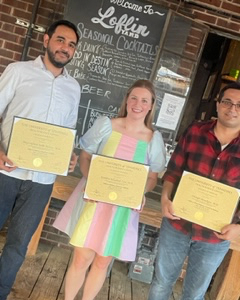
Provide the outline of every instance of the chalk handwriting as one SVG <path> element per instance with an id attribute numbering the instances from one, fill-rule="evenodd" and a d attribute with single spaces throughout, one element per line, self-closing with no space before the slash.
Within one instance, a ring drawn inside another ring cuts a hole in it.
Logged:
<path id="1" fill-rule="evenodd" d="M 86 84 L 82 86 L 82 94 L 86 93 L 89 94 L 94 94 L 100 96 L 105 97 L 109 99 L 110 99 L 110 97 L 111 91 L 108 90 L 104 91 L 103 89 L 95 87 L 96 86 L 92 86 L 88 84 Z"/>
<path id="2" fill-rule="evenodd" d="M 161 16 L 164 16 L 165 14 L 166 13 L 161 13 L 157 11 L 155 11 L 152 9 L 152 5 L 145 5 L 144 8 L 143 12 L 146 14 L 152 15 L 153 14 L 157 14 Z"/>
<path id="3" fill-rule="evenodd" d="M 156 55 L 156 54 L 158 50 L 158 46 L 154 46 L 151 44 L 140 42 L 136 40 L 129 40 L 124 36 L 120 35 L 118 39 L 116 44 L 116 48 L 121 51 L 126 50 L 132 51 L 144 54 L 152 55 Z"/>
<path id="4" fill-rule="evenodd" d="M 143 8 L 141 5 L 139 5 L 132 3 L 129 2 L 124 0 L 110 0 L 110 3 L 112 3 L 125 8 L 133 10 L 138 12 L 142 12 Z"/>
<path id="5" fill-rule="evenodd" d="M 106 44 L 111 45 L 113 45 L 113 35 L 111 35 L 99 32 L 95 30 L 90 30 L 92 29 L 85 28 L 83 23 L 78 23 L 78 25 L 77 25 L 80 38 L 81 39 L 83 38 L 95 41 Z"/>
<path id="6" fill-rule="evenodd" d="M 161 16 L 165 15 L 165 13 L 161 13 L 153 10 L 152 5 L 143 5 L 145 6 L 135 4 L 125 0 L 110 0 L 110 3 L 112 3 L 127 9 L 136 11 L 140 13 L 142 12 L 146 14 L 152 15 L 153 14 L 157 14 Z"/>
<path id="7" fill-rule="evenodd" d="M 74 69 L 74 72 L 72 72 L 72 70 L 69 71 L 71 76 L 72 76 L 76 79 L 83 80 L 88 80 L 88 78 L 87 74 L 84 73 L 78 69 Z"/>
<path id="8" fill-rule="evenodd" d="M 112 6 L 107 9 L 105 13 L 102 13 L 102 8 L 99 9 L 98 12 L 100 18 L 94 16 L 91 20 L 93 23 L 102 25 L 104 28 L 109 29 L 114 28 L 115 35 L 116 34 L 125 34 L 129 32 L 132 32 L 137 37 L 140 35 L 144 37 L 148 36 L 150 32 L 150 31 L 147 30 L 147 26 L 135 23 L 135 21 L 138 22 L 140 18 L 136 18 L 132 16 L 130 17 L 129 18 L 127 14 L 123 14 L 118 20 L 116 16 L 113 16 L 115 12 L 115 8 Z"/>

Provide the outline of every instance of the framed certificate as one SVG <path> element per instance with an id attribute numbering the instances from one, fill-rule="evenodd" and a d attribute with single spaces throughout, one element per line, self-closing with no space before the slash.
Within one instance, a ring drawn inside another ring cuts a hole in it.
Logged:
<path id="1" fill-rule="evenodd" d="M 145 187 L 148 175 L 149 166 L 134 162 L 98 155 L 92 155 L 92 157 L 85 190 L 84 198 L 93 200 L 127 207 L 136 209 L 140 209 L 141 207 Z"/>
<path id="2" fill-rule="evenodd" d="M 47 123 L 37 121 L 18 117 L 14 117 L 12 129 L 7 152 L 7 156 L 12 160 L 14 164 L 20 168 L 36 171 L 49 173 L 66 176 L 67 174 L 73 148 L 76 131 L 72 129 Z"/>
<path id="3" fill-rule="evenodd" d="M 240 191 L 235 188 L 198 175 L 184 171 L 175 195 L 173 201 L 174 214 L 179 217 L 202 226 L 213 230 L 217 232 L 221 232 L 221 230 L 225 225 L 230 224 L 234 215 L 239 199 Z"/>

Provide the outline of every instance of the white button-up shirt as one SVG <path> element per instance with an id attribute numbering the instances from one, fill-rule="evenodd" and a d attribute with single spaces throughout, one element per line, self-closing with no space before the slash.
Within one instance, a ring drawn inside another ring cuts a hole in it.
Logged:
<path id="1" fill-rule="evenodd" d="M 67 127 L 71 128 L 75 128 L 77 120 L 80 97 L 80 87 L 77 81 L 69 75 L 65 68 L 63 73 L 57 77 L 47 70 L 40 56 L 33 61 L 21 62 L 12 63 L 7 67 L 0 78 L 0 115 L 2 122 L 0 129 L 0 139 L 2 145 L 6 151 L 7 148 L 14 116 L 22 117 Z M 44 184 L 50 184 L 54 182 L 56 175 L 20 169 L 17 169 L 11 172 L 7 172 L 2 170 L 0 172 L 13 177 L 24 180 L 29 180 Z"/>

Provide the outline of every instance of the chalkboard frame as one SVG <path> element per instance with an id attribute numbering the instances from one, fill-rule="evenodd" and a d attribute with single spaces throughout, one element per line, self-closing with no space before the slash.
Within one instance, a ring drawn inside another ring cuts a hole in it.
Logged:
<path id="1" fill-rule="evenodd" d="M 96 118 L 102 115 L 105 115 L 111 118 L 116 117 L 121 103 L 127 89 L 136 79 L 150 79 L 153 67 L 158 51 L 159 43 L 166 18 L 168 13 L 167 9 L 153 3 L 136 0 L 123 1 L 113 0 L 96 1 L 94 0 L 69 0 L 68 7 L 64 17 L 77 25 L 80 36 L 80 40 L 73 59 L 67 66 L 69 72 L 79 83 L 82 89 L 77 125 L 76 146 L 79 149 L 79 137 L 85 133 L 92 125 Z"/>

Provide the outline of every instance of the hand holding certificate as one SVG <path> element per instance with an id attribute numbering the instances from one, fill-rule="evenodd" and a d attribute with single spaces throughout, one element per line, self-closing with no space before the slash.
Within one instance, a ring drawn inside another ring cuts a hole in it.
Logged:
<path id="1" fill-rule="evenodd" d="M 88 175 L 87 184 L 85 190 L 84 198 L 107 203 L 128 207 L 139 210 L 141 209 L 145 186 L 147 180 L 149 167 L 139 163 L 98 155 L 93 155 L 92 158 Z"/>
<path id="2" fill-rule="evenodd" d="M 229 186 L 204 177 L 188 172 L 184 171 L 174 198 L 173 201 L 174 214 L 179 217 L 189 221 L 219 232 L 226 225 L 231 223 L 235 211 L 238 203 L 240 193 L 238 189 Z"/>
<path id="3" fill-rule="evenodd" d="M 14 164 L 20 168 L 42 172 L 57 174 L 67 176 L 69 164 L 71 157 L 75 136 L 75 130 L 55 125 L 22 118 L 16 117 L 14 119 L 10 140 L 8 147 L 7 155 L 14 163 Z"/>

